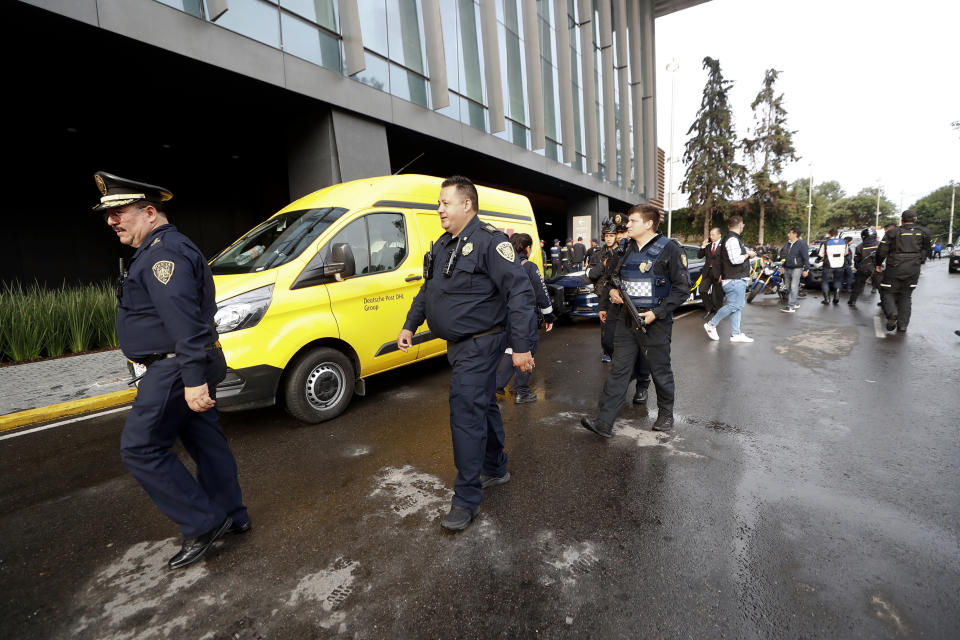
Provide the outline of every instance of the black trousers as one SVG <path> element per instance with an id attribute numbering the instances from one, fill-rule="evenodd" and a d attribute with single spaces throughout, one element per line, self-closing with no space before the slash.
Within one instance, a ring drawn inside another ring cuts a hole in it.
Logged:
<path id="1" fill-rule="evenodd" d="M 834 299 L 838 299 L 843 277 L 843 267 L 835 268 L 824 266 L 822 273 L 821 289 L 825 300 L 830 298 L 830 289 L 833 288 L 833 295 Z"/>
<path id="2" fill-rule="evenodd" d="M 606 323 L 601 325 L 601 340 L 604 353 L 612 357 L 615 349 L 615 341 L 620 315 L 628 313 L 621 305 L 610 304 Z M 649 387 L 650 377 L 650 367 L 642 351 L 637 351 L 632 378 L 637 380 L 637 389 L 645 389 Z"/>
<path id="3" fill-rule="evenodd" d="M 863 292 L 867 281 L 871 281 L 873 289 L 879 288 L 882 278 L 882 274 L 875 271 L 867 272 L 857 271 L 855 277 L 849 300 L 849 303 L 855 303 L 858 298 Z"/>
<path id="4" fill-rule="evenodd" d="M 623 312 L 617 322 L 612 366 L 609 372 L 601 395 L 598 420 L 612 425 L 624 402 L 626 392 L 632 377 L 638 355 L 642 354 L 647 363 L 656 389 L 658 410 L 665 415 L 672 415 L 674 402 L 675 389 L 670 357 L 670 346 L 672 334 L 672 320 L 659 320 L 646 327 L 646 333 L 637 330 L 631 317 Z"/>
<path id="5" fill-rule="evenodd" d="M 885 274 L 883 281 L 880 286 L 881 308 L 885 316 L 889 319 L 896 315 L 898 329 L 906 329 L 910 321 L 912 306 L 912 294 L 917 284 L 919 277 L 919 272 L 912 275 L 891 275 Z"/>

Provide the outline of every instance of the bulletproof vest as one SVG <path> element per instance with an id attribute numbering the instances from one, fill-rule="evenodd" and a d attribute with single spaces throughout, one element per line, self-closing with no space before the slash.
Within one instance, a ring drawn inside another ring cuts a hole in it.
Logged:
<path id="1" fill-rule="evenodd" d="M 860 261 L 858 265 L 858 270 L 865 272 L 873 272 L 875 265 L 875 254 L 879 246 L 876 239 L 866 240 L 860 245 Z"/>
<path id="2" fill-rule="evenodd" d="M 735 279 L 748 277 L 750 272 L 750 264 L 746 258 L 741 264 L 733 264 L 729 259 L 727 252 L 727 241 L 731 238 L 735 238 L 740 248 L 740 255 L 747 255 L 746 247 L 742 241 L 740 235 L 732 231 L 728 231 L 721 241 L 722 259 L 722 277 L 725 279 Z"/>
<path id="3" fill-rule="evenodd" d="M 665 298 L 670 295 L 672 288 L 671 282 L 667 276 L 654 274 L 654 266 L 669 243 L 670 239 L 660 235 L 656 240 L 647 243 L 643 250 L 630 251 L 624 258 L 620 274 L 626 293 L 638 308 L 649 308 L 656 307 Z"/>
<path id="4" fill-rule="evenodd" d="M 555 245 L 550 247 L 550 256 L 552 260 L 558 260 L 560 255 L 560 247 Z"/>
<path id="5" fill-rule="evenodd" d="M 827 239 L 824 248 L 824 266 L 831 268 L 842 268 L 844 264 L 846 245 L 845 241 L 838 237 Z"/>

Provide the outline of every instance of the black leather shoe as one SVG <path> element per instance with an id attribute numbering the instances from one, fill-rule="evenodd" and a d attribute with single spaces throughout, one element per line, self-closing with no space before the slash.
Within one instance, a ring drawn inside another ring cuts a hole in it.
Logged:
<path id="1" fill-rule="evenodd" d="M 508 470 L 501 476 L 490 476 L 482 474 L 480 475 L 481 487 L 484 489 L 505 484 L 510 481 L 510 474 Z"/>
<path id="2" fill-rule="evenodd" d="M 470 509 L 453 505 L 448 513 L 442 520 L 441 525 L 445 529 L 453 531 L 461 531 L 467 528 L 473 519 L 473 515 Z"/>
<path id="3" fill-rule="evenodd" d="M 825 298 L 821 302 L 821 304 L 826 305 L 830 304 L 829 303 L 829 300 Z"/>
<path id="4" fill-rule="evenodd" d="M 648 390 L 645 388 L 638 388 L 635 393 L 633 400 L 633 403 L 636 404 L 641 405 L 646 403 L 648 398 Z"/>
<path id="5" fill-rule="evenodd" d="M 612 426 L 605 423 L 599 420 L 584 417 L 581 420 L 581 425 L 585 428 L 605 438 L 609 438 L 612 437 Z"/>
<path id="6" fill-rule="evenodd" d="M 833 304 L 837 305 L 838 303 L 839 305 L 839 298 L 837 297 L 836 296 L 833 300 Z"/>
<path id="7" fill-rule="evenodd" d="M 856 305 L 856 301 L 854 300 L 848 300 L 848 302 L 847 304 L 852 307 L 855 307 Z"/>
<path id="8" fill-rule="evenodd" d="M 252 529 L 251 521 L 247 520 L 246 522 L 242 523 L 234 523 L 226 530 L 225 535 L 243 534 L 248 532 Z"/>
<path id="9" fill-rule="evenodd" d="M 175 569 L 185 567 L 196 562 L 201 559 L 217 539 L 221 537 L 232 525 L 232 519 L 228 516 L 223 522 L 208 532 L 196 538 L 184 540 L 181 550 L 167 562 L 170 569 Z"/>
<path id="10" fill-rule="evenodd" d="M 657 431 L 670 431 L 674 425 L 673 414 L 668 414 L 660 413 L 651 429 Z"/>
<path id="11" fill-rule="evenodd" d="M 515 404 L 519 404 L 530 403 L 537 401 L 537 395 L 534 393 L 527 393 L 525 394 L 518 394 L 515 398 Z"/>
<path id="12" fill-rule="evenodd" d="M 896 333 L 904 333 L 907 331 L 906 327 L 897 327 L 896 331 L 898 332 Z"/>
<path id="13" fill-rule="evenodd" d="M 888 318 L 886 324 L 886 330 L 891 331 L 895 330 L 897 326 L 897 315 L 895 314 Z"/>

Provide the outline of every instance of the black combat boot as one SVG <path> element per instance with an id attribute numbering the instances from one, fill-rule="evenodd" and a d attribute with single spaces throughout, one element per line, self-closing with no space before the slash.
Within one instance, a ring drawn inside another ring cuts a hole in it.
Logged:
<path id="1" fill-rule="evenodd" d="M 661 410 L 658 414 L 657 419 L 651 429 L 655 431 L 669 431 L 673 428 L 674 420 L 672 413 L 668 413 Z"/>
<path id="2" fill-rule="evenodd" d="M 598 419 L 594 419 L 585 417 L 581 419 L 581 425 L 585 428 L 604 438 L 608 438 L 612 437 L 612 426 Z"/>
<path id="3" fill-rule="evenodd" d="M 646 403 L 648 398 L 648 388 L 642 388 L 638 386 L 636 390 L 635 394 L 633 398 L 633 403 L 637 405 L 642 405 Z"/>

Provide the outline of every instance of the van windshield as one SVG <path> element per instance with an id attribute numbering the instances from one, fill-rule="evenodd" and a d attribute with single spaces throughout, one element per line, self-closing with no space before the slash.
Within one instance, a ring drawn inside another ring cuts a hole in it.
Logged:
<path id="1" fill-rule="evenodd" d="M 251 231 L 211 261 L 210 266 L 213 275 L 250 273 L 280 266 L 299 256 L 307 247 L 335 221 L 345 213 L 348 209 L 337 207 L 293 211 L 274 216 Z"/>

